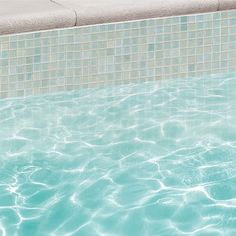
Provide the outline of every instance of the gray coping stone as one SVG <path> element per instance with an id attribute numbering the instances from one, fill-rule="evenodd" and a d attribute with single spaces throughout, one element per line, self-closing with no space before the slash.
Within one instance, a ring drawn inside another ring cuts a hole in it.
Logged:
<path id="1" fill-rule="evenodd" d="M 221 10 L 236 9 L 236 0 L 0 0 L 0 34 L 8 34 L 51 29 L 103 23 L 117 22 L 142 19 L 168 16 L 192 14 L 197 13 L 211 12 Z"/>
<path id="2" fill-rule="evenodd" d="M 131 20 L 135 20 L 149 18 L 168 16 L 198 13 L 217 11 L 219 7 L 219 0 L 54 0 L 57 2 L 65 6 L 70 7 L 75 10 L 77 17 L 77 21 L 76 25 L 86 25 L 104 23 L 117 22 Z"/>
<path id="3" fill-rule="evenodd" d="M 236 0 L 219 0 L 219 10 L 225 10 L 236 9 Z"/>
<path id="4" fill-rule="evenodd" d="M 75 26 L 76 20 L 75 14 L 74 10 L 67 8 L 49 0 L 0 0 L 0 34 L 7 34 L 34 31 Z"/>

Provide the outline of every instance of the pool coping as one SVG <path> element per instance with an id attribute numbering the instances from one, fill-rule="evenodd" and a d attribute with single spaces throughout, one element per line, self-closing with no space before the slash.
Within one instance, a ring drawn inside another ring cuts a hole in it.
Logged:
<path id="1" fill-rule="evenodd" d="M 74 27 L 85 25 L 103 24 L 123 22 L 163 17 L 167 17 L 183 15 L 207 13 L 218 11 L 231 10 L 236 8 L 236 1 L 230 0 L 173 0 L 169 1 L 161 0 L 148 0 L 144 2 L 137 2 L 133 0 L 123 0 L 118 2 L 114 0 L 102 1 L 96 4 L 96 1 L 92 0 L 37 0 L 37 2 L 24 0 L 17 1 L 14 5 L 7 0 L 2 0 L 2 4 L 4 7 L 0 11 L 0 35 L 4 35 L 27 32 L 32 32 L 44 30 L 51 30 L 59 28 Z"/>

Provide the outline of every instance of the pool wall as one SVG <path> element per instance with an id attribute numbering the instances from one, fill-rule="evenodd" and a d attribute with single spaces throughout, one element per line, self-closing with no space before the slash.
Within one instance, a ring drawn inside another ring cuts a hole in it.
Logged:
<path id="1" fill-rule="evenodd" d="M 203 76 L 236 71 L 236 10 L 231 10 L 211 13 L 141 20 L 79 27 L 0 36 L 0 98 L 36 95 L 76 89 L 83 87 L 90 87 L 107 84 L 117 84 L 137 81 L 185 77 Z"/>

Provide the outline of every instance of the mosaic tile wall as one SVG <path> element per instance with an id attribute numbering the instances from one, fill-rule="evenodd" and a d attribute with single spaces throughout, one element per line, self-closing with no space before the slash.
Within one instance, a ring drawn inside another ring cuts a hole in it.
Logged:
<path id="1" fill-rule="evenodd" d="M 236 11 L 221 12 L 193 15 L 135 21 L 56 30 L 28 33 L 24 34 L 0 36 L 0 98 L 33 95 L 75 89 L 111 83 L 125 83 L 142 80 L 163 79 L 178 77 L 204 76 L 210 74 L 231 72 L 236 70 Z"/>

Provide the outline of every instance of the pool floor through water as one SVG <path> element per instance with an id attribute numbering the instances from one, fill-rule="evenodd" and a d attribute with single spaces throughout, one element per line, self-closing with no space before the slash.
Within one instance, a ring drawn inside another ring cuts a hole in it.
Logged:
<path id="1" fill-rule="evenodd" d="M 89 235 L 136 235 L 164 235 L 168 236 L 185 235 L 236 235 L 236 213 L 236 190 L 235 186 L 236 174 L 236 91 L 236 75 L 232 74 L 216 77 L 164 80 L 125 85 L 80 90 L 71 92 L 18 99 L 0 100 L 0 235 Z"/>

